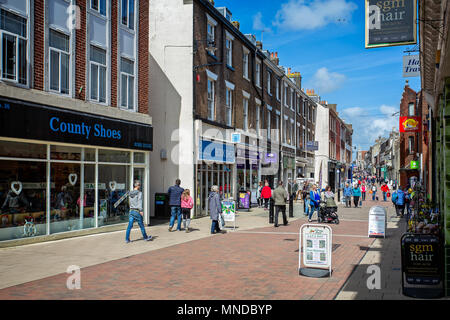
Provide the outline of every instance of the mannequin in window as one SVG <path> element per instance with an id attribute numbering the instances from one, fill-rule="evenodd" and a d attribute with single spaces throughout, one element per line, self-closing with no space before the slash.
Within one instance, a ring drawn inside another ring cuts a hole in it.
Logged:
<path id="1" fill-rule="evenodd" d="M 62 186 L 61 191 L 57 196 L 56 202 L 55 209 L 59 210 L 59 215 L 63 220 L 66 216 L 67 211 L 69 207 L 72 203 L 73 199 L 71 195 L 68 191 L 66 186 Z"/>
<path id="2" fill-rule="evenodd" d="M 18 195 L 15 191 L 10 190 L 7 195 L 5 200 L 1 208 L 2 213 L 18 213 L 23 211 L 30 207 L 29 201 L 27 199 L 23 191 L 21 191 Z"/>

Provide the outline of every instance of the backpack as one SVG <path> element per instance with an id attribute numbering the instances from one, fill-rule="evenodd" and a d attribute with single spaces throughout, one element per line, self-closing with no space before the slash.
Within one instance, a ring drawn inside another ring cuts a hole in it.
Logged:
<path id="1" fill-rule="evenodd" d="M 394 192 L 392 195 L 392 201 L 395 205 L 398 197 L 397 192 Z"/>

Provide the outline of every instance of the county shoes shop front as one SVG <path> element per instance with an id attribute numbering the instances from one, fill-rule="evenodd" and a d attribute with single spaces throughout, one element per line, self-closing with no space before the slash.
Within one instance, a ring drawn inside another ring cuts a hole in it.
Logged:
<path id="1" fill-rule="evenodd" d="M 134 179 L 140 180 L 144 197 L 144 221 L 149 224 L 149 153 L 152 149 L 153 129 L 151 125 L 106 117 L 16 100 L 0 99 L 0 246 L 6 246 L 12 243 L 25 243 L 55 239 L 105 231 L 124 229 L 128 219 L 128 200 L 117 202 L 127 191 L 132 189 Z"/>

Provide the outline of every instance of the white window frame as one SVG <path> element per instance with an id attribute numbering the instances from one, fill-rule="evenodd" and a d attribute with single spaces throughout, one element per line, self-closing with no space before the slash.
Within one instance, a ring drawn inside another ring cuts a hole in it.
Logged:
<path id="1" fill-rule="evenodd" d="M 233 112 L 233 90 L 229 87 L 227 85 L 226 92 L 226 105 L 225 103 L 226 109 L 226 125 L 231 127 L 233 122 L 233 116 L 232 118 Z"/>
<path id="2" fill-rule="evenodd" d="M 290 90 L 290 100 L 289 102 L 291 110 L 294 110 L 294 98 L 295 96 L 294 91 L 291 87 Z"/>
<path id="3" fill-rule="evenodd" d="M 271 140 L 271 110 L 268 109 L 267 111 L 268 115 L 267 120 L 267 139 L 270 140 Z"/>
<path id="4" fill-rule="evenodd" d="M 102 64 L 95 61 L 93 61 L 91 56 L 89 56 L 89 100 L 100 104 L 107 105 L 108 101 L 108 92 L 109 87 L 108 74 L 108 54 L 107 49 L 91 44 L 89 46 L 89 51 L 91 46 L 92 46 L 105 51 L 105 63 L 103 66 Z M 98 70 L 97 77 L 98 77 L 97 82 L 97 99 L 92 99 L 92 94 L 91 90 L 92 86 L 92 65 L 96 66 Z M 100 68 L 105 68 L 105 101 L 103 102 L 100 101 Z"/>
<path id="5" fill-rule="evenodd" d="M 119 104 L 121 109 L 129 111 L 134 111 L 135 113 L 138 109 L 137 95 L 136 84 L 136 62 L 135 60 L 128 57 L 122 56 L 120 56 L 120 62 L 119 69 L 120 75 L 119 79 L 120 83 L 120 99 Z M 133 64 L 133 70 L 134 74 L 130 74 L 122 71 L 121 68 L 122 59 L 126 59 L 132 62 Z M 126 98 L 127 103 L 127 107 L 122 106 L 122 88 L 123 84 L 122 79 L 122 75 L 126 76 L 127 78 L 127 100 Z M 133 98 L 134 104 L 133 109 L 130 109 L 128 103 L 129 103 L 129 99 L 128 95 L 129 91 L 128 88 L 129 84 L 129 80 L 130 76 L 134 78 L 133 85 Z"/>
<path id="6" fill-rule="evenodd" d="M 244 131 L 248 131 L 249 126 L 248 125 L 248 118 L 249 107 L 250 97 L 250 93 L 246 92 L 247 91 L 242 90 L 243 98 L 243 113 L 244 117 L 243 122 L 243 129 Z"/>
<path id="7" fill-rule="evenodd" d="M 207 116 L 208 120 L 215 121 L 215 91 L 216 82 L 218 78 L 218 76 L 207 69 L 206 68 L 207 78 L 207 110 L 208 114 Z M 211 82 L 212 93 L 211 94 L 211 98 L 210 100 L 208 87 L 209 82 Z M 210 102 L 211 100 L 211 106 L 211 110 L 210 107 Z"/>
<path id="8" fill-rule="evenodd" d="M 3 7 L 0 4 L 0 8 L 6 11 L 26 20 L 27 24 L 26 33 L 26 37 L 21 36 L 10 32 L 5 30 L 0 30 L 0 80 L 3 81 L 17 84 L 18 86 L 29 87 L 29 82 L 30 74 L 29 70 L 28 65 L 30 61 L 30 28 L 29 7 L 26 16 L 13 10 Z M 16 47 L 16 51 L 15 55 L 16 60 L 15 75 L 15 79 L 3 78 L 3 58 L 2 54 L 3 50 L 3 35 L 7 35 L 15 37 Z M 19 55 L 19 40 L 26 40 L 26 67 L 26 84 L 19 83 L 19 65 L 18 61 Z"/>
<path id="9" fill-rule="evenodd" d="M 408 116 L 415 116 L 415 108 L 414 103 L 409 103 L 408 106 Z"/>
<path id="10" fill-rule="evenodd" d="M 68 41 L 69 45 L 69 50 L 66 52 L 60 49 L 56 48 L 50 46 L 50 42 L 48 42 L 48 85 L 49 92 L 54 93 L 61 95 L 67 96 L 71 96 L 73 79 L 72 78 L 72 39 L 71 34 L 56 28 L 48 28 L 48 35 L 49 39 L 51 30 L 55 31 L 55 32 L 64 34 L 64 35 L 69 37 Z M 61 54 L 65 54 L 69 56 L 68 69 L 69 67 L 68 74 L 68 93 L 61 93 Z M 59 59 L 58 66 L 59 64 L 58 75 L 58 85 L 59 89 L 55 90 L 51 88 L 51 52 L 54 51 L 58 53 Z"/>
<path id="11" fill-rule="evenodd" d="M 227 30 L 226 33 L 225 50 L 226 56 L 226 65 L 232 68 L 233 66 L 233 58 L 232 60 L 233 52 L 233 44 L 234 38 Z"/>
<path id="12" fill-rule="evenodd" d="M 291 140 L 290 144 L 291 146 L 295 146 L 295 139 L 294 130 L 295 132 L 294 127 L 295 129 L 294 121 L 293 119 L 290 119 L 290 136 Z"/>
<path id="13" fill-rule="evenodd" d="M 250 58 L 249 60 L 250 55 L 250 51 L 247 48 L 243 47 L 243 78 L 249 81 L 250 81 L 249 76 L 249 64 Z"/>
<path id="14" fill-rule="evenodd" d="M 136 31 L 137 20 L 136 17 L 137 16 L 136 12 L 137 2 L 139 0 L 132 0 L 134 5 L 133 17 L 133 21 L 134 23 L 132 28 L 131 29 L 129 25 L 130 23 L 130 14 L 129 5 L 131 0 L 121 0 L 120 3 L 120 18 L 119 16 L 120 21 L 120 25 L 130 30 Z M 123 21 L 122 16 L 123 18 L 122 11 L 123 7 L 122 5 L 123 1 L 127 1 L 127 24 L 124 24 Z"/>
<path id="15" fill-rule="evenodd" d="M 279 102 L 280 100 L 280 79 L 276 78 L 276 98 Z"/>
<path id="16" fill-rule="evenodd" d="M 259 88 L 261 88 L 261 78 L 262 64 L 261 60 L 257 59 L 256 59 L 255 76 L 255 85 Z"/>
<path id="17" fill-rule="evenodd" d="M 95 10 L 92 6 L 92 4 L 94 0 L 89 0 L 90 4 L 89 6 L 90 10 L 91 10 L 101 16 L 106 17 L 107 15 L 107 10 L 108 12 L 107 4 L 108 6 L 107 0 L 96 0 L 98 1 L 98 8 L 96 9 Z M 105 14 L 102 14 L 100 11 L 101 5 L 99 4 L 103 1 L 105 2 Z"/>
<path id="18" fill-rule="evenodd" d="M 284 103 L 285 107 L 288 107 L 288 86 L 285 82 L 284 84 Z"/>
<path id="19" fill-rule="evenodd" d="M 261 123 L 260 119 L 261 111 L 261 100 L 255 98 L 256 106 L 255 111 L 256 109 L 256 131 L 258 135 L 260 135 L 261 129 Z"/>
<path id="20" fill-rule="evenodd" d="M 272 74 L 270 70 L 267 70 L 267 91 L 270 96 L 272 96 L 271 86 L 271 82 Z"/>

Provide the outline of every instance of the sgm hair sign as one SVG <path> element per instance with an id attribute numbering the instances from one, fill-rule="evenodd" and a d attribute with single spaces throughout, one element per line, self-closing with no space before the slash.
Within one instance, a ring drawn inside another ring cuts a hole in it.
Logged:
<path id="1" fill-rule="evenodd" d="M 113 146 L 118 148 L 134 149 L 152 151 L 153 129 L 151 125 L 106 117 L 49 106 L 35 104 L 18 100 L 0 98 L 0 136 L 15 138 L 30 139 L 55 142 L 61 142 L 86 145 L 99 146 Z"/>

